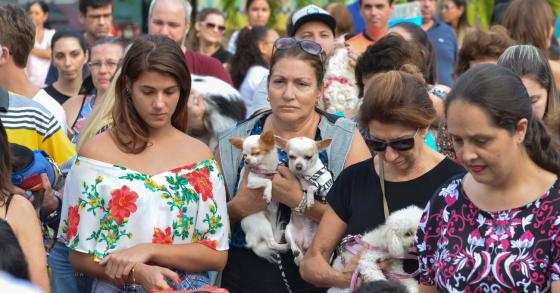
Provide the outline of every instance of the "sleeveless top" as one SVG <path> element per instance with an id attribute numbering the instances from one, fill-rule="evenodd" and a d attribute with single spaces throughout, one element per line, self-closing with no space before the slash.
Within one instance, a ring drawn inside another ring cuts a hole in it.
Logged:
<path id="1" fill-rule="evenodd" d="M 77 139 L 82 127 L 84 122 L 91 112 L 94 104 L 96 100 L 96 95 L 88 95 L 83 98 L 79 113 L 71 126 L 72 133 L 70 135 L 70 140 L 75 144 L 77 143 Z"/>

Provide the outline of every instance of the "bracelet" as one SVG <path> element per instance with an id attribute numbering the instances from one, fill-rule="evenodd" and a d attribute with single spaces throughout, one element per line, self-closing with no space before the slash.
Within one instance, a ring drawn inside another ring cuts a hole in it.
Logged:
<path id="1" fill-rule="evenodd" d="M 303 215 L 307 206 L 307 192 L 304 190 L 302 190 L 303 194 L 302 198 L 300 202 L 297 207 L 292 208 L 292 211 L 299 215 Z"/>
<path id="2" fill-rule="evenodd" d="M 129 284 L 136 284 L 135 275 L 134 276 L 135 270 L 136 262 L 131 269 L 131 270 L 128 275 L 127 282 L 128 280 Z M 130 279 L 132 279 L 132 282 L 130 282 Z"/>

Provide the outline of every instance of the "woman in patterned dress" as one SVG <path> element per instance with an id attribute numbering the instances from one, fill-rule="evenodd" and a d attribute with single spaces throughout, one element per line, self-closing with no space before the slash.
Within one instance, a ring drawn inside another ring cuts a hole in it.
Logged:
<path id="1" fill-rule="evenodd" d="M 186 107 L 190 89 L 190 75 L 180 48 L 171 40 L 162 36 L 145 36 L 133 44 L 123 60 L 122 73 L 117 78 L 115 102 L 112 128 L 92 138 L 81 147 L 78 157 L 68 176 L 65 188 L 64 205 L 60 233 L 66 237 L 66 244 L 70 249 L 70 261 L 76 270 L 95 277 L 92 292 L 119 292 L 140 285 L 147 291 L 172 288 L 183 289 L 194 289 L 209 283 L 208 271 L 220 270 L 226 265 L 229 227 L 223 177 L 209 149 L 201 142 L 184 134 L 186 127 Z"/>
<path id="2" fill-rule="evenodd" d="M 469 172 L 464 176 L 456 176 L 442 185 L 428 204 L 419 226 L 417 237 L 417 248 L 419 255 L 421 292 L 560 292 L 560 239 L 556 237 L 560 232 L 560 150 L 558 142 L 552 138 L 544 124 L 533 112 L 529 96 L 520 78 L 506 68 L 496 65 L 477 65 L 461 76 L 446 102 L 446 113 L 449 131 L 458 157 Z"/>

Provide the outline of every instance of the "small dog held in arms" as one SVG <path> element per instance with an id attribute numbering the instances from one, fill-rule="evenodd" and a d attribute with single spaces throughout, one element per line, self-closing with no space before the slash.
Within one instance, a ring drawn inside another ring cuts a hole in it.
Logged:
<path id="1" fill-rule="evenodd" d="M 241 226 L 245 234 L 246 246 L 251 249 L 259 256 L 274 263 L 274 252 L 287 251 L 288 245 L 279 243 L 282 237 L 283 232 L 282 225 L 278 220 L 278 203 L 271 200 L 272 198 L 272 180 L 269 178 L 275 174 L 279 164 L 279 160 L 275 143 L 273 131 L 267 131 L 260 135 L 252 135 L 246 138 L 232 137 L 229 140 L 232 145 L 242 151 L 244 164 L 241 174 L 245 174 L 245 168 L 249 168 L 247 183 L 248 189 L 255 189 L 264 188 L 263 197 L 268 204 L 266 209 L 248 216 L 241 220 Z"/>
<path id="2" fill-rule="evenodd" d="M 296 208 L 301 213 L 292 212 L 289 224 L 286 226 L 285 235 L 286 240 L 290 246 L 297 266 L 302 261 L 305 253 L 311 244 L 319 224 L 301 214 L 307 209 L 311 207 L 314 203 L 314 195 L 316 194 L 324 198 L 334 183 L 332 174 L 324 165 L 319 158 L 319 151 L 326 148 L 332 143 L 330 139 L 323 140 L 318 142 L 306 137 L 298 137 L 286 140 L 276 136 L 277 144 L 285 151 L 289 158 L 288 166 L 289 170 L 298 178 L 304 191 L 303 205 Z"/>
<path id="3" fill-rule="evenodd" d="M 357 237 L 341 245 L 342 253 L 335 260 L 332 266 L 340 272 L 352 258 L 362 249 L 367 249 L 359 259 L 358 266 L 353 276 L 353 281 L 350 288 L 345 289 L 333 288 L 328 290 L 329 293 L 342 292 L 352 292 L 355 288 L 355 279 L 359 274 L 365 282 L 369 282 L 377 280 L 387 280 L 386 275 L 391 279 L 395 279 L 401 283 L 412 293 L 418 292 L 418 284 L 413 275 L 406 274 L 403 269 L 403 264 L 402 259 L 407 258 L 415 258 L 412 256 L 407 256 L 415 240 L 417 228 L 419 224 L 423 211 L 419 208 L 415 206 L 408 207 L 391 213 L 387 219 L 385 224 L 363 235 L 363 237 Z M 378 266 L 378 260 L 391 259 L 391 264 L 385 273 Z"/>
<path id="4" fill-rule="evenodd" d="M 329 113 L 344 112 L 355 112 L 359 107 L 360 100 L 359 97 L 359 90 L 357 86 L 354 70 L 349 61 L 348 50 L 344 44 L 344 37 L 337 39 L 335 49 L 326 66 L 323 90 L 323 94 L 319 101 L 319 108 Z"/>

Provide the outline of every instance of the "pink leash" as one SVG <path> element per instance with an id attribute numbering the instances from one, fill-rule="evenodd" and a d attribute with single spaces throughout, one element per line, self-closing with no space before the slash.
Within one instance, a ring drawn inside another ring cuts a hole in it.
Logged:
<path id="1" fill-rule="evenodd" d="M 351 240 L 346 243 L 345 248 L 347 251 L 354 255 L 358 255 L 358 251 L 352 246 L 355 244 L 363 245 L 366 249 L 387 252 L 387 250 L 383 248 L 375 246 L 370 246 L 367 242 L 363 241 L 361 235 L 356 235 Z M 389 278 L 387 279 L 397 280 L 413 278 L 420 274 L 418 269 L 414 273 L 410 274 L 403 273 L 385 272 L 383 273 Z M 359 265 L 357 266 L 352 275 L 349 289 L 352 293 L 355 289 L 358 277 L 360 273 Z M 412 259 L 417 260 L 417 256 L 410 254 L 406 254 L 401 257 L 396 258 L 399 259 Z"/>

